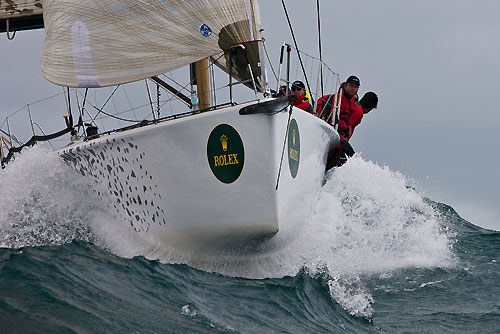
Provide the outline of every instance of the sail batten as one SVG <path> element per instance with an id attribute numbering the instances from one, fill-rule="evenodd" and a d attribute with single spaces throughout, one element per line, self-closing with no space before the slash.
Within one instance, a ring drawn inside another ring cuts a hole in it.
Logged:
<path id="1" fill-rule="evenodd" d="M 227 52 L 230 47 L 239 43 L 249 41 L 259 35 L 260 22 L 255 22 L 255 12 L 258 8 L 255 0 L 120 0 L 43 0 L 46 35 L 42 60 L 42 72 L 48 80 L 59 85 L 74 87 L 99 87 L 120 84 L 139 80 L 179 68 L 203 58 L 213 56 L 217 57 Z M 257 54 L 253 54 L 248 57 L 253 62 L 252 71 L 255 77 L 260 77 L 258 47 Z"/>

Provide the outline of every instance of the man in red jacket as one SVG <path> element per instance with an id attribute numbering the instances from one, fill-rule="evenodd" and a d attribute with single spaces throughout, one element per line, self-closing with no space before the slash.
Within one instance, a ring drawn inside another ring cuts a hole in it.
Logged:
<path id="1" fill-rule="evenodd" d="M 354 98 L 358 92 L 360 84 L 360 80 L 355 76 L 349 76 L 346 81 L 345 84 L 341 85 L 341 89 L 339 93 L 341 94 L 340 111 L 335 120 L 335 124 L 338 124 L 338 134 L 339 132 L 341 142 L 346 140 L 349 138 L 350 128 L 350 120 L 351 114 L 353 114 L 357 107 Z M 330 124 L 332 124 L 333 116 L 335 112 L 334 108 L 336 95 L 334 94 L 324 96 L 318 100 L 317 112 L 319 116 Z"/>
<path id="2" fill-rule="evenodd" d="M 294 81 L 292 84 L 291 91 L 292 89 L 292 95 L 293 95 L 297 96 L 297 100 L 295 101 L 294 106 L 310 113 L 313 113 L 313 104 L 309 93 L 305 88 L 305 84 L 301 81 Z"/>
<path id="3" fill-rule="evenodd" d="M 326 168 L 327 170 L 333 167 L 342 165 L 348 156 L 354 155 L 354 150 L 348 141 L 352 133 L 351 126 L 351 117 L 355 112 L 357 108 L 356 103 L 354 99 L 358 92 L 360 84 L 359 78 L 355 76 L 350 76 L 342 86 L 338 93 L 341 99 L 340 104 L 340 110 L 333 123 L 333 116 L 335 112 L 334 108 L 336 95 L 332 94 L 324 96 L 318 100 L 318 106 L 317 108 L 319 117 L 325 120 L 330 124 L 338 124 L 337 130 L 340 137 L 340 143 L 338 147 L 330 152 L 329 152 L 327 164 Z"/>
<path id="4" fill-rule="evenodd" d="M 350 115 L 349 122 L 349 130 L 346 136 L 347 136 L 345 140 L 341 141 L 338 147 L 330 152 L 329 152 L 326 170 L 328 170 L 334 167 L 343 165 L 346 161 L 348 157 L 352 157 L 356 153 L 348 141 L 350 140 L 354 131 L 355 127 L 360 124 L 364 114 L 366 114 L 377 107 L 378 103 L 378 96 L 373 92 L 367 92 L 361 99 L 355 111 Z"/>

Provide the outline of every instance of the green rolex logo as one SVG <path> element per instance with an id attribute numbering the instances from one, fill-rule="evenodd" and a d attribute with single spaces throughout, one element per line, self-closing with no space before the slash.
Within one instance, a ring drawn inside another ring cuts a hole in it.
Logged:
<path id="1" fill-rule="evenodd" d="M 295 119 L 292 119 L 290 123 L 288 134 L 288 150 L 289 166 L 292 178 L 295 178 L 298 172 L 300 159 L 300 137 L 299 132 L 298 125 Z"/>
<path id="2" fill-rule="evenodd" d="M 243 169 L 245 156 L 243 143 L 239 134 L 233 127 L 227 124 L 219 124 L 210 133 L 207 144 L 207 157 L 210 168 L 215 177 L 220 181 L 227 184 L 231 184 L 237 180 L 241 174 Z"/>

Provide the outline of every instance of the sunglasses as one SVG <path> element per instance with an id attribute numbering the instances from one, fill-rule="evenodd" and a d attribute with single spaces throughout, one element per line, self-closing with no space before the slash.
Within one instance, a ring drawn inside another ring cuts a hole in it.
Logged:
<path id="1" fill-rule="evenodd" d="M 301 88 L 296 86 L 292 86 L 291 90 L 295 92 L 296 91 L 300 91 L 303 89 Z"/>

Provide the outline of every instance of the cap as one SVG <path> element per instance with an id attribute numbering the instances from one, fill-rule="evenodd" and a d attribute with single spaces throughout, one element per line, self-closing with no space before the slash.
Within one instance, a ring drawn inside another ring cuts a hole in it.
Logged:
<path id="1" fill-rule="evenodd" d="M 295 81 L 292 83 L 292 87 L 295 86 L 305 90 L 305 86 L 303 82 L 301 81 L 297 81 L 299 80 Z"/>
<path id="2" fill-rule="evenodd" d="M 346 83 L 346 84 L 350 83 L 354 83 L 355 84 L 360 85 L 360 81 L 358 77 L 354 76 L 351 76 L 347 78 Z"/>

